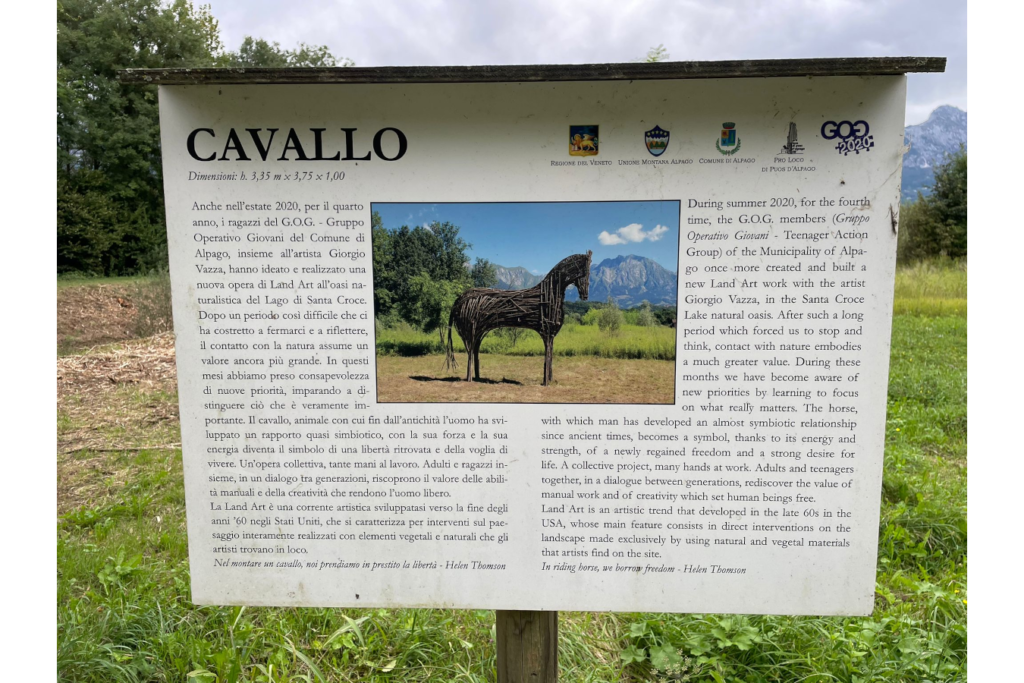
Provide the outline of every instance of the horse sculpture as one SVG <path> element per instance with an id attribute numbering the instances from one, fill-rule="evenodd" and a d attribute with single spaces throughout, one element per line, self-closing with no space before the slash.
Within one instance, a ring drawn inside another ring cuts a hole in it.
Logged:
<path id="1" fill-rule="evenodd" d="M 446 368 L 457 368 L 452 338 L 452 326 L 456 328 L 463 341 L 468 355 L 466 381 L 480 380 L 479 352 L 483 337 L 489 332 L 501 327 L 516 327 L 535 330 L 542 337 L 545 347 L 545 357 L 543 385 L 547 385 L 552 379 L 553 341 L 563 325 L 565 289 L 571 284 L 576 286 L 581 300 L 588 300 L 589 282 L 592 251 L 567 257 L 557 264 L 538 285 L 528 289 L 511 291 L 486 288 L 470 289 L 460 295 L 453 305 L 449 318 L 446 348 Z"/>

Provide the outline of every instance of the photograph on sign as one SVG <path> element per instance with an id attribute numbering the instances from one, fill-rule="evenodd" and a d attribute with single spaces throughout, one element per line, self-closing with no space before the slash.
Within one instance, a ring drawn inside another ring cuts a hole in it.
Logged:
<path id="1" fill-rule="evenodd" d="M 381 221 L 373 230 L 375 309 L 380 323 L 376 326 L 377 402 L 672 403 L 674 399 L 679 201 L 623 202 L 547 202 L 433 204 L 371 204 L 371 213 Z M 539 388 L 554 382 L 557 356 L 558 395 Z M 463 261 L 463 253 L 475 261 Z"/>

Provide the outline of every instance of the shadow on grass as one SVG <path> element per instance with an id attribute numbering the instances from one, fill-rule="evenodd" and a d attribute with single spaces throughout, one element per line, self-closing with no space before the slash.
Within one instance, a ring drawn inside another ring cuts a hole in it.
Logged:
<path id="1" fill-rule="evenodd" d="M 376 346 L 376 356 L 392 356 L 411 357 L 435 354 L 443 354 L 445 350 L 444 346 L 438 341 L 429 341 L 425 340 L 417 341 L 406 341 L 378 340 Z"/>
<path id="2" fill-rule="evenodd" d="M 461 377 L 439 377 L 417 376 L 410 376 L 411 380 L 425 382 L 460 382 L 464 381 Z M 504 378 L 501 381 L 484 378 L 473 380 L 478 383 L 489 384 L 508 384 L 522 386 L 521 382 Z"/>

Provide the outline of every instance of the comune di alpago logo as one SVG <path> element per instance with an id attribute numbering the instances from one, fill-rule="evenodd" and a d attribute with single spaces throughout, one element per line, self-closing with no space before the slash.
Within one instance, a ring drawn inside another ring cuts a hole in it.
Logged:
<path id="1" fill-rule="evenodd" d="M 738 136 L 736 129 L 736 124 L 733 122 L 726 122 L 722 124 L 720 139 L 716 141 L 716 148 L 721 154 L 729 156 L 733 155 L 738 152 L 741 146 L 741 141 Z"/>
<path id="2" fill-rule="evenodd" d="M 821 134 L 824 139 L 829 140 L 838 139 L 835 149 L 846 157 L 852 150 L 857 155 L 862 151 L 867 152 L 874 147 L 873 135 L 869 135 L 870 128 L 867 121 L 859 120 L 854 122 L 846 121 L 826 121 L 821 128 Z"/>

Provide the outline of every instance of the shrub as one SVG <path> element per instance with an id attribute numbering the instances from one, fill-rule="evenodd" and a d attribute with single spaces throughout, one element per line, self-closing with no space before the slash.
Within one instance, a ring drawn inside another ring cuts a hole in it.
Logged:
<path id="1" fill-rule="evenodd" d="M 598 325 L 601 330 L 605 332 L 614 332 L 618 330 L 624 322 L 624 317 L 621 310 L 613 299 L 609 297 L 605 307 L 601 309 L 598 319 Z"/>
<path id="2" fill-rule="evenodd" d="M 521 338 L 526 330 L 518 327 L 503 327 L 494 331 L 495 335 L 507 343 L 510 348 L 514 348 Z"/>
<path id="3" fill-rule="evenodd" d="M 657 324 L 657 322 L 653 313 L 649 302 L 645 300 L 641 304 L 640 310 L 638 311 L 636 324 L 643 327 L 651 327 Z"/>
<path id="4" fill-rule="evenodd" d="M 598 321 L 601 315 L 602 308 L 591 308 L 582 316 L 581 323 L 584 325 L 598 325 Z"/>
<path id="5" fill-rule="evenodd" d="M 155 272 L 147 278 L 138 281 L 135 285 L 135 292 L 131 297 L 136 309 L 136 314 L 133 325 L 133 335 L 140 338 L 147 337 L 169 331 L 173 329 L 173 319 L 170 274 L 165 268 Z"/>

